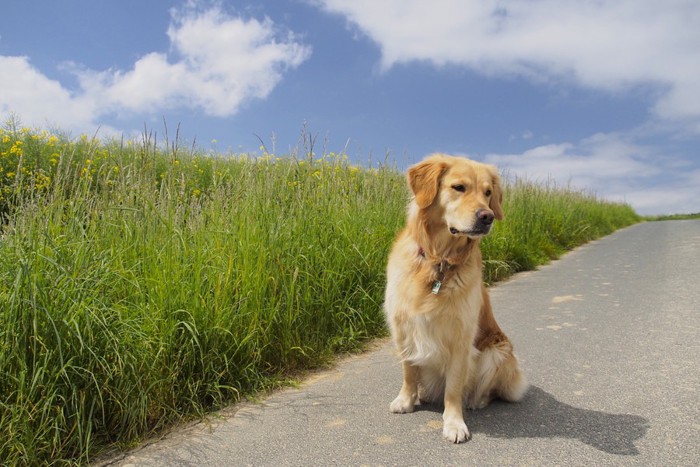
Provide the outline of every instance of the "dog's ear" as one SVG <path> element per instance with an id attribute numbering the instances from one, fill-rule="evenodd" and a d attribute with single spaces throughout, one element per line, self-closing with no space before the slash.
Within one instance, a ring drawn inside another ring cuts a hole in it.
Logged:
<path id="1" fill-rule="evenodd" d="M 492 179 L 492 195 L 490 200 L 489 207 L 494 213 L 495 219 L 500 220 L 504 219 L 504 212 L 502 207 L 503 199 L 503 190 L 500 177 L 497 169 L 494 165 L 489 167 L 491 173 Z"/>
<path id="2" fill-rule="evenodd" d="M 414 194 L 417 205 L 422 209 L 426 208 L 431 205 L 438 194 L 440 179 L 448 164 L 443 159 L 438 156 L 432 156 L 409 168 L 407 176 L 409 186 Z"/>

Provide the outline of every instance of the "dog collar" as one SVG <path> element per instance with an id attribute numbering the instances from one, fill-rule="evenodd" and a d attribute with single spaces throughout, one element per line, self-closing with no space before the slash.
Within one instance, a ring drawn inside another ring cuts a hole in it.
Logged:
<path id="1" fill-rule="evenodd" d="M 434 264 L 437 274 L 437 278 L 433 283 L 431 291 L 432 294 L 437 295 L 439 292 L 445 280 L 446 276 L 446 272 L 450 270 L 454 265 L 450 264 L 447 259 L 443 259 L 438 263 Z M 418 255 L 427 260 L 426 254 L 423 248 L 419 246 Z"/>

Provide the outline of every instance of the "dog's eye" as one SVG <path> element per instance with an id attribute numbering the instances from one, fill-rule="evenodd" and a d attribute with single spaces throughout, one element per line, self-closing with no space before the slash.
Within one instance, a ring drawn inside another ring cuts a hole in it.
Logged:
<path id="1" fill-rule="evenodd" d="M 452 189 L 458 192 L 462 192 L 462 193 L 466 191 L 466 186 L 461 184 L 454 184 L 456 185 L 452 185 Z"/>
<path id="2" fill-rule="evenodd" d="M 492 192 L 490 189 L 487 189 L 485 193 L 486 196 L 489 197 L 491 196 Z"/>

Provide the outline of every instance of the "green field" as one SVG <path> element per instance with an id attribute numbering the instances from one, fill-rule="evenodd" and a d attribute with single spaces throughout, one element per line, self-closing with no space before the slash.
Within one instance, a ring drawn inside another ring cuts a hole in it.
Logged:
<path id="1" fill-rule="evenodd" d="M 689 214 L 676 214 L 666 215 L 652 216 L 646 217 L 646 220 L 653 221 L 679 220 L 683 220 L 700 219 L 700 213 L 691 213 Z"/>
<path id="2" fill-rule="evenodd" d="M 391 167 L 367 168 L 353 166 L 343 154 L 313 155 L 305 149 L 280 157 L 266 153 L 258 157 L 209 153 L 144 135 L 140 140 L 103 142 L 84 136 L 73 139 L 53 133 L 7 126 L 0 131 L 0 428 L 0 458 L 9 464 L 85 463 L 106 449 L 126 448 L 178 422 L 283 384 L 304 370 L 329 363 L 336 353 L 359 350 L 369 339 L 386 334 L 381 309 L 386 258 L 393 238 L 403 223 L 408 193 L 403 175 Z M 505 195 L 506 220 L 498 224 L 483 244 L 486 279 L 492 282 L 545 262 L 578 245 L 641 220 L 628 205 L 607 203 L 589 194 L 520 180 L 508 184 Z"/>

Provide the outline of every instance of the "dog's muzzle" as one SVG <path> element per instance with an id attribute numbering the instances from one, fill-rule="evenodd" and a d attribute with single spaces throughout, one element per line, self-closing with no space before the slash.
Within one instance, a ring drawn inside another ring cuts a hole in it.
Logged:
<path id="1" fill-rule="evenodd" d="M 487 209 L 479 209 L 475 214 L 476 218 L 472 228 L 468 230 L 460 230 L 453 227 L 449 228 L 450 233 L 454 235 L 481 236 L 488 234 L 495 218 L 494 213 Z"/>

